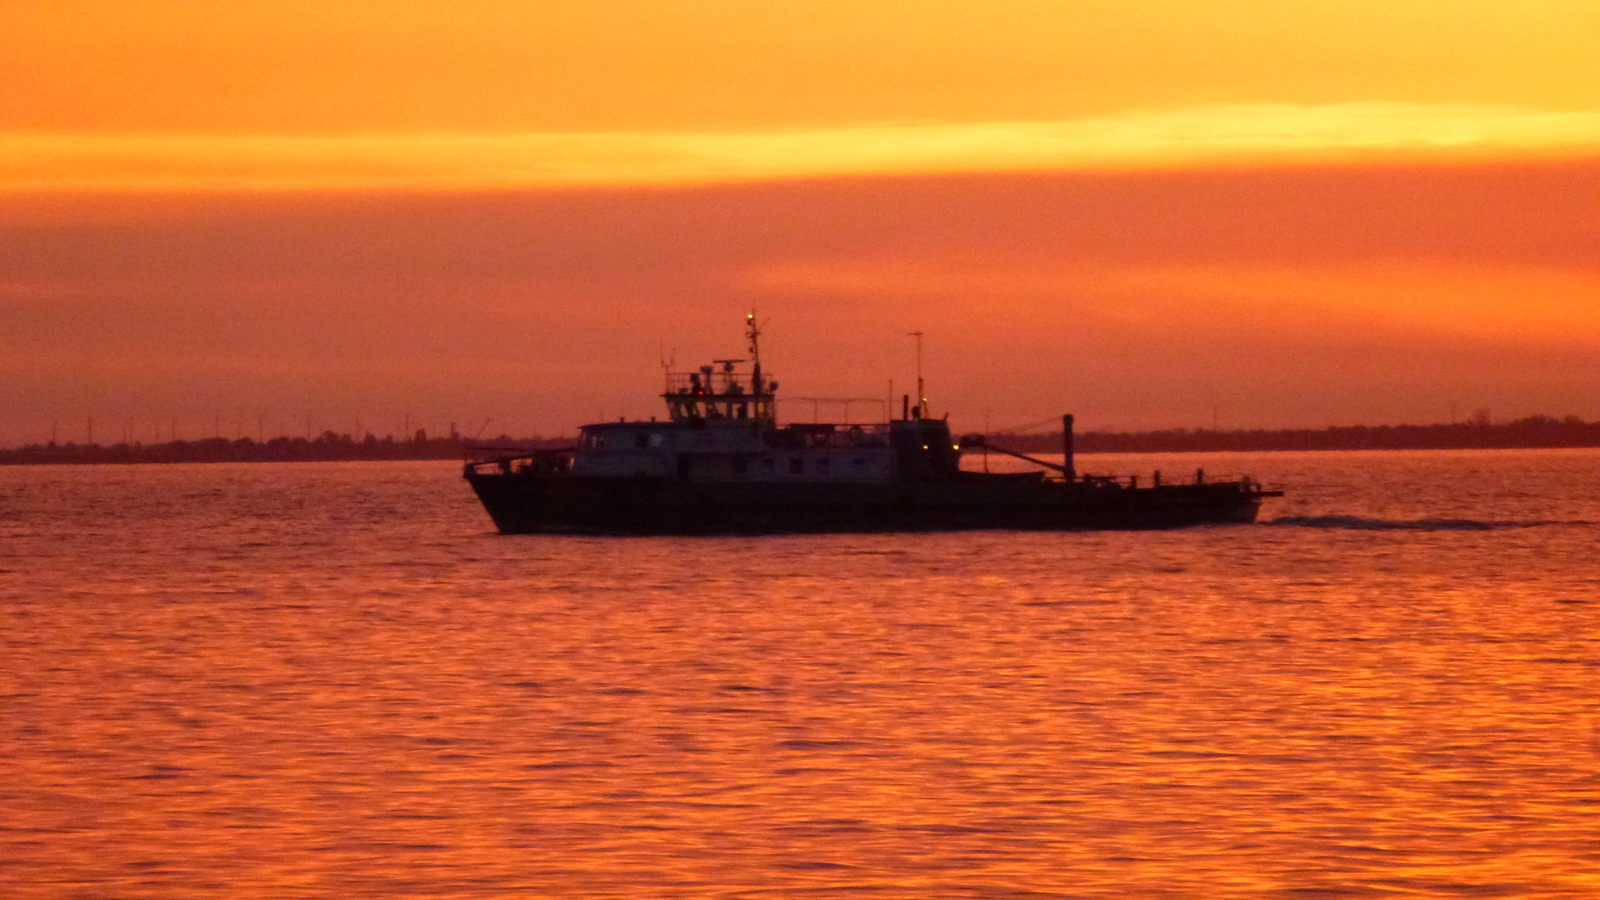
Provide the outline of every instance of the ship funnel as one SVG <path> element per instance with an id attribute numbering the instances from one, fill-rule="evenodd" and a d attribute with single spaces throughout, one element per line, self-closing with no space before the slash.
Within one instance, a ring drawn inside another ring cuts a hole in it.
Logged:
<path id="1" fill-rule="evenodd" d="M 1074 416 L 1066 413 L 1063 417 L 1063 471 L 1068 481 L 1076 479 L 1074 453 Z"/>

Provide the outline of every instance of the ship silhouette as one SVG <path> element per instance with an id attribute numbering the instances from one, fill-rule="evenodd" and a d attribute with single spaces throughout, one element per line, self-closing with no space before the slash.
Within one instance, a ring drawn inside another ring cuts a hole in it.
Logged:
<path id="1" fill-rule="evenodd" d="M 761 368 L 758 325 L 753 314 L 745 322 L 750 359 L 723 359 L 689 372 L 666 372 L 666 421 L 623 421 L 584 425 L 573 447 L 517 452 L 489 449 L 468 461 L 463 474 L 502 533 L 677 534 L 740 534 L 1014 529 L 1037 530 L 1153 529 L 1254 522 L 1263 499 L 1281 495 L 1248 478 L 1208 481 L 1200 470 L 1192 482 L 1139 484 L 1137 478 L 1079 475 L 1074 468 L 1072 416 L 1063 416 L 1061 465 L 990 444 L 982 434 L 954 438 L 946 420 L 928 416 L 926 399 L 903 397 L 900 417 L 874 423 L 777 423 L 777 381 Z M 966 471 L 960 465 L 962 447 L 984 446 L 1038 464 L 1039 471 L 1004 473 Z"/>

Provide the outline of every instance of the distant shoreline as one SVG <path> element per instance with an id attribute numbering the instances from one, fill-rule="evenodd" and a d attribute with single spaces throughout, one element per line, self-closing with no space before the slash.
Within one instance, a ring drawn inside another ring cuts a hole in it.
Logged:
<path id="1" fill-rule="evenodd" d="M 470 447 L 504 447 L 508 449 L 570 446 L 569 439 L 537 439 L 519 440 L 503 437 L 488 441 L 470 441 L 458 435 L 434 439 L 422 434 L 410 439 L 379 438 L 369 435 L 362 440 L 329 432 L 314 439 L 281 437 L 265 441 L 219 438 L 151 444 L 34 444 L 14 449 L 0 450 L 0 465 L 121 464 L 273 462 L 318 462 L 464 459 Z"/>
<path id="2" fill-rule="evenodd" d="M 1541 449 L 1600 446 L 1600 422 L 1586 422 L 1572 415 L 1562 419 L 1539 415 L 1495 425 L 1484 421 L 1429 425 L 1343 426 L 1320 429 L 1240 430 L 1179 429 L 1141 432 L 1085 432 L 1075 435 L 1076 453 L 1248 452 L 1346 450 Z M 0 465 L 125 464 L 238 462 L 306 462 L 464 459 L 471 448 L 557 448 L 572 445 L 572 438 L 513 439 L 505 435 L 490 441 L 470 441 L 456 434 L 436 439 L 420 434 L 410 439 L 377 438 L 370 435 L 361 440 L 329 432 L 317 438 L 277 438 L 266 441 L 218 438 L 150 444 L 35 444 L 13 449 L 0 449 Z M 989 444 L 1024 453 L 1055 453 L 1061 450 L 1060 434 L 1000 434 L 988 435 Z"/>
<path id="3" fill-rule="evenodd" d="M 1085 432 L 1075 436 L 1076 453 L 1247 452 L 1347 450 L 1537 449 L 1600 447 L 1600 422 L 1586 422 L 1573 415 L 1558 420 L 1541 414 L 1506 423 L 1493 424 L 1482 421 L 1427 425 L 1337 426 L 1320 429 L 1233 430 L 1181 429 L 1127 433 Z M 1060 452 L 1062 444 L 1060 434 L 996 435 L 989 436 L 990 444 L 1024 452 Z"/>

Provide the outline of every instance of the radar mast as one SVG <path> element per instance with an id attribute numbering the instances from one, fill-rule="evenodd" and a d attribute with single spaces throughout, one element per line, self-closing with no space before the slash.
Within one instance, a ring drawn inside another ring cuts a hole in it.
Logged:
<path id="1" fill-rule="evenodd" d="M 752 393 L 759 395 L 765 393 L 763 380 L 758 341 L 760 333 L 755 312 L 753 311 L 747 315 L 747 334 L 753 366 L 752 377 Z"/>

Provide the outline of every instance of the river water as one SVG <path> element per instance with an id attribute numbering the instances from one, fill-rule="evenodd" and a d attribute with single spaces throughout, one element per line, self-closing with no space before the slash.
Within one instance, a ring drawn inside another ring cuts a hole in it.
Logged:
<path id="1" fill-rule="evenodd" d="M 1082 456 L 1088 472 L 1247 472 L 1286 489 L 1255 525 L 1154 533 L 873 535 L 676 539 L 497 536 L 452 463 L 388 463 L 5 468 L 0 473 L 0 889 L 4 898 L 583 897 L 781 898 L 816 897 L 1600 897 L 1600 451 Z"/>

